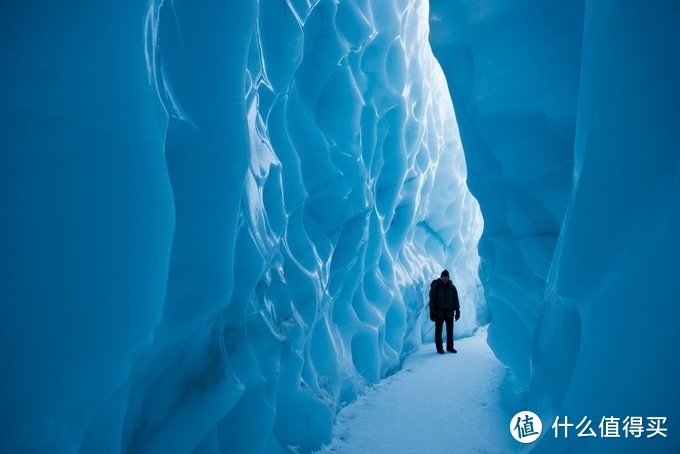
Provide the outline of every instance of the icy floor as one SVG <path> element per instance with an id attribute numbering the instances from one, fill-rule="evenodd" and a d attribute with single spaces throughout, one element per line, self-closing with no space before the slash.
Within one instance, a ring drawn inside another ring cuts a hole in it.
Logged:
<path id="1" fill-rule="evenodd" d="M 374 386 L 355 402 L 349 405 L 339 413 L 334 429 L 333 441 L 318 452 L 325 453 L 502 453 L 512 452 L 520 445 L 510 436 L 509 423 L 518 396 L 512 392 L 511 378 L 506 380 L 507 368 L 493 355 L 486 342 L 486 326 L 472 337 L 456 341 L 457 354 L 437 355 L 433 344 L 425 345 L 407 358 L 401 371 Z"/>

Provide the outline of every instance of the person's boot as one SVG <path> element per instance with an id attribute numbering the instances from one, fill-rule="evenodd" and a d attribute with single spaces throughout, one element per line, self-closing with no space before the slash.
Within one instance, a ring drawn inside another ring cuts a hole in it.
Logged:
<path id="1" fill-rule="evenodd" d="M 447 352 L 453 353 L 457 353 L 457 350 L 452 347 L 447 347 Z"/>
<path id="2" fill-rule="evenodd" d="M 437 353 L 440 354 L 444 354 L 445 352 L 442 347 L 437 347 Z"/>

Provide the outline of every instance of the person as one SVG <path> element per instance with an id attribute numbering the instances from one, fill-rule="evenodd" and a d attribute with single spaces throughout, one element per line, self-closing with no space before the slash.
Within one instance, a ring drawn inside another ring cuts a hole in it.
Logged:
<path id="1" fill-rule="evenodd" d="M 444 354 L 442 336 L 442 332 L 443 324 L 446 323 L 446 337 L 447 335 L 446 351 L 453 353 L 457 353 L 453 343 L 453 329 L 454 315 L 457 322 L 460 317 L 460 308 L 458 294 L 457 290 L 449 278 L 449 272 L 443 269 L 439 279 L 432 281 L 429 294 L 430 302 L 430 319 L 435 322 L 435 342 L 438 354 Z"/>

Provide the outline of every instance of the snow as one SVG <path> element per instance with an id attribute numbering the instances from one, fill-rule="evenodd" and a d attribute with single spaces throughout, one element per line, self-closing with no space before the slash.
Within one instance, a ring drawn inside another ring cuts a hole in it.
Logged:
<path id="1" fill-rule="evenodd" d="M 455 347 L 458 353 L 437 354 L 433 343 L 424 345 L 405 359 L 402 370 L 373 386 L 361 397 L 341 410 L 337 418 L 332 442 L 321 449 L 318 453 L 449 453 L 453 452 L 476 453 L 510 453 L 520 444 L 512 438 L 508 425 L 513 413 L 510 403 L 517 409 L 516 400 L 508 401 L 507 382 L 508 369 L 495 356 L 487 344 L 487 326 L 483 326 L 472 337 L 456 340 Z"/>

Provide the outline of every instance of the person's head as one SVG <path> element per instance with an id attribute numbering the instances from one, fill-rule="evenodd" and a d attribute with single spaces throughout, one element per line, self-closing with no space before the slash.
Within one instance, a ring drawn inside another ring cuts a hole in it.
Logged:
<path id="1" fill-rule="evenodd" d="M 449 281 L 449 273 L 446 269 L 442 271 L 440 277 L 443 282 L 446 283 Z"/>

